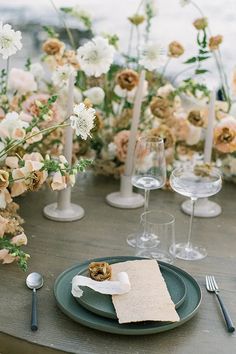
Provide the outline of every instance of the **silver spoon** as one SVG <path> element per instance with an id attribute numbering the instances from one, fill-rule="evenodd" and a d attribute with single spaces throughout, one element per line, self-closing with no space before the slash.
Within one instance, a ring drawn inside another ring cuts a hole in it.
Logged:
<path id="1" fill-rule="evenodd" d="M 38 329 L 37 310 L 37 303 L 36 290 L 42 287 L 43 285 L 43 278 L 41 274 L 34 272 L 28 275 L 26 279 L 26 283 L 27 287 L 33 290 L 32 295 L 32 303 L 31 322 L 31 329 L 32 331 L 36 331 Z"/>

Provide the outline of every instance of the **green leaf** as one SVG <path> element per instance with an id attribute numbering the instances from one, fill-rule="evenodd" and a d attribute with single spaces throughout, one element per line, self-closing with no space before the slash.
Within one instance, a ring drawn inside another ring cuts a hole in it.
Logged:
<path id="1" fill-rule="evenodd" d="M 201 49 L 199 50 L 199 54 L 208 54 L 209 52 L 209 51 Z"/>
<path id="2" fill-rule="evenodd" d="M 69 13 L 73 12 L 73 8 L 71 7 L 62 7 L 59 9 L 63 12 L 68 14 Z"/>
<path id="3" fill-rule="evenodd" d="M 198 61 L 202 61 L 206 60 L 212 56 L 198 56 Z"/>
<path id="4" fill-rule="evenodd" d="M 50 38 L 55 38 L 59 37 L 59 36 L 52 27 L 48 26 L 43 26 L 44 31 L 47 33 Z"/>
<path id="5" fill-rule="evenodd" d="M 193 57 L 184 62 L 184 64 L 195 63 L 197 61 L 197 57 Z"/>
<path id="6" fill-rule="evenodd" d="M 209 70 L 203 69 L 197 69 L 196 71 L 195 69 L 195 74 L 198 75 L 203 74 L 207 72 L 209 72 Z"/>

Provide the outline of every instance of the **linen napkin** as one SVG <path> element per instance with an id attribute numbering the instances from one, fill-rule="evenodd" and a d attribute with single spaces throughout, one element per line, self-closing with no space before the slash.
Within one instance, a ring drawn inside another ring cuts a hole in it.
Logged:
<path id="1" fill-rule="evenodd" d="M 86 286 L 100 293 L 105 294 L 122 294 L 126 293 L 131 290 L 130 289 L 130 284 L 128 276 L 126 272 L 118 272 L 114 278 L 116 280 L 112 281 L 107 280 L 99 282 L 84 276 L 76 275 L 72 280 L 72 295 L 75 297 L 81 297 L 83 293 L 81 286 Z"/>
<path id="2" fill-rule="evenodd" d="M 112 300 L 120 324 L 124 323 L 144 321 L 168 321 L 172 322 L 179 321 L 179 317 L 169 293 L 165 282 L 160 271 L 158 263 L 154 260 L 133 260 L 135 261 L 130 261 L 118 263 L 112 265 L 112 280 L 116 278 L 119 272 L 127 272 L 130 281 L 131 287 L 130 291 L 128 293 L 121 295 L 113 295 Z"/>

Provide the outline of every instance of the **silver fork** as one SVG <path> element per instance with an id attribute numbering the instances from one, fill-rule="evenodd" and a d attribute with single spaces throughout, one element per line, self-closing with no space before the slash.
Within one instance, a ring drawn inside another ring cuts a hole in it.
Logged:
<path id="1" fill-rule="evenodd" d="M 232 332 L 231 333 L 235 331 L 235 328 L 233 323 L 226 308 L 221 299 L 219 293 L 219 289 L 214 277 L 215 276 L 206 276 L 206 287 L 209 292 L 214 292 L 218 300 L 224 317 L 228 331 L 228 332 Z"/>

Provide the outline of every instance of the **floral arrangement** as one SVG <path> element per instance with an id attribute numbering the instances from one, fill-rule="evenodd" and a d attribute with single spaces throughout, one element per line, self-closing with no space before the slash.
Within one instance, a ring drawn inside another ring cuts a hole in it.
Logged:
<path id="1" fill-rule="evenodd" d="M 11 263 L 16 260 L 22 269 L 26 270 L 29 255 L 23 251 L 22 246 L 27 244 L 27 238 L 22 227 L 23 221 L 18 214 L 18 205 L 12 200 L 28 191 L 37 191 L 46 183 L 54 190 L 62 190 L 69 185 L 73 186 L 78 172 L 83 171 L 90 164 L 90 160 L 86 159 L 75 160 L 72 167 L 62 154 L 63 134 L 63 128 L 70 125 L 75 130 L 75 134 L 86 140 L 94 124 L 95 110 L 81 103 L 74 106 L 74 111 L 70 118 L 66 116 L 65 106 L 67 94 L 64 90 L 64 100 L 58 100 L 56 95 L 51 93 L 57 89 L 51 88 L 49 83 L 43 81 L 43 68 L 40 63 L 32 64 L 28 59 L 25 70 L 15 68 L 9 69 L 9 62 L 11 55 L 15 54 L 22 47 L 21 40 L 21 35 L 19 31 L 15 32 L 10 25 L 0 24 L 0 54 L 7 64 L 7 69 L 1 70 L 0 91 L 0 185 L 0 261 L 5 264 Z M 60 73 L 54 72 L 52 80 L 56 81 Z"/>
<path id="2" fill-rule="evenodd" d="M 236 76 L 235 72 L 231 94 L 224 69 L 220 47 L 223 40 L 222 35 L 212 35 L 208 20 L 196 3 L 190 0 L 181 0 L 181 6 L 191 6 L 200 13 L 193 24 L 196 30 L 196 54 L 184 61 L 184 69 L 172 77 L 168 71 L 170 63 L 181 59 L 186 50 L 182 44 L 174 39 L 165 49 L 159 42 L 150 40 L 153 18 L 158 14 L 153 0 L 142 0 L 134 14 L 128 18 L 130 25 L 130 34 L 126 53 L 120 53 L 118 34 L 95 35 L 90 15 L 78 7 L 56 9 L 63 21 L 70 44 L 66 44 L 60 40 L 53 28 L 45 27 L 48 37 L 42 45 L 43 55 L 40 62 L 33 63 L 28 59 L 24 68 L 9 68 L 10 57 L 22 48 L 21 33 L 14 31 L 10 25 L 0 23 L 0 54 L 6 62 L 6 69 L 1 70 L 0 81 L 0 258 L 4 263 L 9 263 L 17 259 L 22 268 L 26 268 L 27 254 L 23 252 L 21 246 L 26 244 L 27 240 L 22 227 L 22 220 L 17 213 L 17 204 L 11 200 L 27 191 L 36 191 L 45 183 L 49 184 L 53 190 L 60 190 L 74 183 L 77 172 L 86 169 L 92 159 L 95 173 L 118 177 L 123 174 L 134 107 L 134 101 L 140 77 L 141 70 L 145 69 L 146 74 L 144 83 L 141 113 L 138 135 L 147 134 L 163 137 L 164 141 L 168 172 L 176 165 L 194 159 L 201 159 L 203 153 L 205 134 L 208 123 L 208 105 L 210 92 L 203 79 L 208 73 L 206 62 L 214 59 L 219 77 L 219 92 L 221 100 L 216 102 L 216 119 L 214 129 L 213 154 L 213 162 L 220 166 L 226 178 L 231 179 L 236 177 L 236 120 L 232 108 L 232 93 L 236 94 Z M 66 23 L 69 16 L 76 18 L 91 34 L 92 38 L 82 45 L 76 42 Z M 64 141 L 63 129 L 70 124 L 75 129 L 72 167 L 62 154 Z M 76 76 L 74 89 L 75 107 L 69 123 L 66 111 L 68 81 L 71 74 Z"/>

